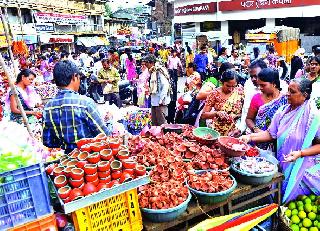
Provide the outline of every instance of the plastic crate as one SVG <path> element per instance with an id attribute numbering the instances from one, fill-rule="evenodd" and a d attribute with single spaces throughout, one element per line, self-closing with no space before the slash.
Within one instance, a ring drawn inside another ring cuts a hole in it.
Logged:
<path id="1" fill-rule="evenodd" d="M 122 230 L 129 231 L 139 231 L 143 229 L 141 213 L 138 202 L 137 190 L 135 189 L 129 191 L 112 197 L 103 201 L 87 207 L 76 211 L 72 213 L 72 216 L 76 231 L 97 231 L 103 230 L 118 231 Z"/>
<path id="2" fill-rule="evenodd" d="M 0 179 L 7 183 L 0 184 L 0 230 L 5 230 L 12 227 L 32 221 L 52 212 L 50 202 L 47 177 L 42 164 L 37 164 L 21 168 L 11 171 L 5 172 L 0 174 Z"/>
<path id="3" fill-rule="evenodd" d="M 49 214 L 51 215 L 45 216 L 43 217 L 34 221 L 27 223 L 23 225 L 18 226 L 8 230 L 9 231 L 56 231 L 58 230 L 56 220 L 56 218 L 54 214 Z"/>

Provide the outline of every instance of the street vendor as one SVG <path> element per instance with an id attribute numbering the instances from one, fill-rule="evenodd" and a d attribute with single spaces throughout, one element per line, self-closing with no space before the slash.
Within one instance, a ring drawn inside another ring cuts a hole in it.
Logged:
<path id="1" fill-rule="evenodd" d="M 253 142 L 258 143 L 271 141 L 277 139 L 277 159 L 279 160 L 281 169 L 285 176 L 283 187 L 284 194 L 283 201 L 286 202 L 293 200 L 299 195 L 307 195 L 311 193 L 320 194 L 320 166 L 319 162 L 320 144 L 320 116 L 319 112 L 314 106 L 312 100 L 309 100 L 312 90 L 312 82 L 305 78 L 300 78 L 291 81 L 288 90 L 288 103 L 280 108 L 273 117 L 271 124 L 268 130 L 240 137 L 244 142 Z"/>
<path id="2" fill-rule="evenodd" d="M 78 94 L 80 83 L 80 72 L 77 66 L 71 61 L 65 60 L 57 63 L 54 68 L 53 73 L 55 83 L 61 89 L 55 98 L 49 101 L 44 108 L 43 117 L 44 126 L 43 131 L 43 144 L 50 148 L 62 148 L 67 153 L 71 152 L 76 146 L 77 141 L 83 138 L 91 138 L 96 136 L 101 133 L 110 134 L 111 132 L 105 125 L 101 117 L 93 100 L 85 96 Z"/>
<path id="3" fill-rule="evenodd" d="M 104 59 L 103 58 L 102 63 L 103 68 L 99 71 L 98 76 L 98 82 L 102 84 L 103 92 L 105 100 L 110 102 L 110 104 L 113 103 L 118 107 L 120 108 L 122 105 L 119 94 L 119 87 L 120 75 L 116 68 L 115 69 L 112 65 L 112 61 L 109 59 Z"/>

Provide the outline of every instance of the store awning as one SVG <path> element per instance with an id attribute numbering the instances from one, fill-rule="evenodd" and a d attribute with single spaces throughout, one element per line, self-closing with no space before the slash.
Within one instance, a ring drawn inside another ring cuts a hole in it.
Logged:
<path id="1" fill-rule="evenodd" d="M 105 45 L 104 41 L 102 40 L 98 37 L 78 37 L 77 41 L 77 45 L 82 45 L 86 47 L 101 46 Z"/>

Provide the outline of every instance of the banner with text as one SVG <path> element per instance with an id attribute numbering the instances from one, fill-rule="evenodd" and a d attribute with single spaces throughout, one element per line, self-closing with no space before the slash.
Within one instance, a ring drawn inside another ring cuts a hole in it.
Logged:
<path id="1" fill-rule="evenodd" d="M 87 19 L 87 16 L 85 15 L 77 15 L 69 14 L 53 13 L 38 12 L 34 13 L 35 18 L 38 23 L 48 23 L 67 24 L 76 24 L 85 23 Z"/>
<path id="2" fill-rule="evenodd" d="M 192 15 L 198 14 L 215 13 L 217 10 L 217 3 L 213 2 L 211 3 L 204 3 L 200 4 L 188 5 L 182 7 L 178 7 L 174 9 L 174 14 L 175 16 Z"/>

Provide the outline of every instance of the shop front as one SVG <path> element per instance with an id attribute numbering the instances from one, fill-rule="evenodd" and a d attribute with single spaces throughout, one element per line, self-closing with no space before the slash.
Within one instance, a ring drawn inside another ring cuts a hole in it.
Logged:
<path id="1" fill-rule="evenodd" d="M 38 36 L 36 35 L 15 35 L 14 37 L 14 41 L 25 41 L 25 42 L 28 47 L 30 51 L 35 51 L 36 48 L 38 43 Z"/>
<path id="2" fill-rule="evenodd" d="M 74 35 L 59 35 L 45 34 L 41 34 L 40 36 L 41 50 L 44 50 L 50 47 L 51 49 L 60 50 L 65 50 L 69 52 L 73 51 L 74 49 Z"/>

